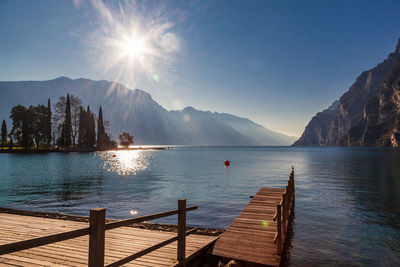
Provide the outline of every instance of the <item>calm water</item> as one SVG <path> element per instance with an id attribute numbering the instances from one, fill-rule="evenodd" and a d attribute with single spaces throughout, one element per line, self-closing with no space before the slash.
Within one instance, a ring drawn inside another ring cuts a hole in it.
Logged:
<path id="1" fill-rule="evenodd" d="M 24 209 L 87 215 L 91 207 L 106 207 L 108 217 L 127 218 L 176 208 L 178 198 L 186 198 L 189 205 L 199 205 L 199 210 L 188 213 L 188 224 L 220 228 L 226 228 L 247 204 L 250 196 L 255 194 L 260 187 L 282 187 L 286 184 L 291 165 L 295 166 L 296 201 L 293 245 L 289 265 L 294 266 L 349 266 L 400 266 L 400 150 L 390 149 L 314 148 L 272 147 L 179 147 L 164 151 L 138 151 L 102 152 L 86 154 L 71 153 L 67 154 L 23 155 L 0 154 L 0 206 Z M 172 217 L 159 222 L 176 223 L 176 217 Z M 223 163 L 228 158 L 231 162 L 230 168 L 225 168 Z"/>

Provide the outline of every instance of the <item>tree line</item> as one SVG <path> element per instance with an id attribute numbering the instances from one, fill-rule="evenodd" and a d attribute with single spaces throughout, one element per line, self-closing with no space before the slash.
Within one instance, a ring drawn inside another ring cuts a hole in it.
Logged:
<path id="1" fill-rule="evenodd" d="M 50 100 L 49 98 L 47 106 L 43 105 L 30 106 L 29 108 L 22 105 L 18 105 L 13 107 L 10 112 L 10 118 L 12 121 L 12 128 L 9 133 L 4 119 L 2 123 L 1 136 L 1 142 L 3 146 L 7 145 L 11 148 L 15 143 L 25 148 L 35 147 L 47 147 L 56 146 L 59 148 L 79 148 L 83 149 L 88 148 L 109 148 L 116 147 L 116 142 L 110 139 L 110 135 L 106 131 L 110 122 L 103 120 L 103 113 L 101 105 L 99 109 L 98 117 L 91 111 L 89 106 L 84 110 L 81 99 L 68 93 L 67 96 L 59 97 L 57 103 L 53 105 L 54 111 L 54 116 L 52 113 Z"/>

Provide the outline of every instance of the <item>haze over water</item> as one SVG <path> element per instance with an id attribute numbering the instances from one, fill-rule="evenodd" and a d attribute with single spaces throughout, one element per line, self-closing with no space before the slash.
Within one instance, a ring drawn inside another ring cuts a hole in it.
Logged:
<path id="1" fill-rule="evenodd" d="M 254 194 L 262 187 L 282 187 L 286 184 L 292 164 L 295 168 L 296 203 L 295 211 L 293 247 L 289 264 L 294 266 L 317 265 L 348 265 L 395 266 L 400 264 L 400 179 L 400 151 L 393 149 L 270 147 L 176 147 L 166 151 L 133 151 L 80 153 L 21 154 L 0 154 L 0 206 L 13 208 L 87 215 L 90 208 L 105 207 L 109 218 L 128 218 L 177 208 L 177 198 L 187 198 L 189 205 L 198 205 L 199 209 L 188 213 L 188 223 L 205 227 L 227 228 L 249 201 L 249 196 Z M 166 223 L 176 223 L 175 216 L 158 221 Z M 225 168 L 223 162 L 228 158 L 232 166 Z"/>

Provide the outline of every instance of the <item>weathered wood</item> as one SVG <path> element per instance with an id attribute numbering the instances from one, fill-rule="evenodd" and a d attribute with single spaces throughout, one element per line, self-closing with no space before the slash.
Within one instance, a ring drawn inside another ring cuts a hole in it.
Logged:
<path id="1" fill-rule="evenodd" d="M 216 242 L 212 253 L 215 255 L 269 266 L 279 266 L 281 258 L 287 238 L 287 231 L 290 221 L 294 198 L 292 186 L 294 186 L 294 172 L 292 171 L 287 184 L 286 190 L 277 188 L 261 188 L 231 225 L 220 237 Z"/>
<path id="2" fill-rule="evenodd" d="M 282 242 L 281 221 L 281 204 L 278 204 L 277 207 L 277 241 L 278 255 L 281 255 L 282 249 Z"/>
<path id="3" fill-rule="evenodd" d="M 211 247 L 216 241 L 219 237 L 220 236 L 216 237 L 212 240 L 205 244 L 195 252 L 190 255 L 189 256 L 185 258 L 184 263 L 186 264 L 197 257 L 202 253 Z M 182 263 L 178 262 L 177 263 L 171 266 L 171 267 L 175 267 L 180 266 L 180 264 Z"/>
<path id="4" fill-rule="evenodd" d="M 90 215 L 89 222 L 90 226 L 89 247 L 89 254 L 88 267 L 100 267 L 104 266 L 105 246 L 105 220 L 106 210 L 101 208 L 90 209 Z"/>
<path id="5" fill-rule="evenodd" d="M 276 207 L 281 200 L 284 189 L 268 188 L 261 188 L 247 206 L 239 215 L 231 225 L 221 236 L 216 242 L 212 254 L 220 256 L 256 263 L 272 266 L 279 266 L 280 257 L 277 253 L 277 247 L 273 241 L 277 227 L 277 223 L 273 221 L 274 214 L 277 210 Z"/>
<path id="6" fill-rule="evenodd" d="M 35 247 L 44 245 L 65 240 L 82 236 L 89 234 L 90 230 L 89 228 L 81 228 L 83 229 L 74 230 L 66 232 L 40 237 L 27 240 L 16 242 L 9 244 L 0 245 L 0 255 L 2 255 L 22 250 L 29 249 Z"/>
<path id="7" fill-rule="evenodd" d="M 186 244 L 185 246 L 186 219 L 186 199 L 179 199 L 178 202 L 178 240 L 177 255 L 177 259 L 180 264 L 180 266 L 184 266 L 186 264 L 184 263 L 185 257 L 185 250 Z"/>
<path id="8" fill-rule="evenodd" d="M 108 265 L 105 266 L 108 267 L 115 267 L 120 266 L 136 259 L 151 252 L 167 245 L 173 242 L 178 240 L 179 236 L 176 236 L 152 246 L 125 258 Z M 183 234 L 185 236 L 191 234 L 197 230 L 197 228 L 195 228 L 188 231 Z"/>
<path id="9" fill-rule="evenodd" d="M 287 223 L 287 196 L 285 192 L 282 196 L 283 198 L 283 203 L 282 208 L 283 212 L 282 227 L 283 231 L 282 229 L 283 241 L 286 237 Z"/>
<path id="10" fill-rule="evenodd" d="M 164 212 L 135 218 L 117 221 L 115 222 L 108 223 L 105 225 L 105 229 L 108 230 L 124 226 L 132 225 L 133 224 L 156 219 L 173 215 L 178 214 L 178 210 L 173 210 L 165 212 Z M 186 212 L 189 211 L 194 210 L 198 208 L 197 206 L 192 206 L 187 208 L 186 207 Z"/>
<path id="11" fill-rule="evenodd" d="M 77 266 L 82 267 L 88 266 L 88 253 L 89 227 L 88 232 L 86 236 L 81 236 L 76 238 L 29 249 L 0 256 L 0 266 L 66 266 L 73 267 Z M 50 235 L 64 231 L 84 228 L 88 226 L 88 222 L 80 222 L 48 218 L 16 215 L 0 213 L 0 245 L 39 237 L 42 235 Z M 176 233 L 170 232 L 155 231 L 130 227 L 123 227 L 107 231 L 105 249 L 105 265 L 112 263 L 171 238 L 176 237 Z M 177 242 L 175 241 L 123 265 L 130 267 L 147 267 L 151 266 L 166 267 L 176 263 Z M 215 236 L 211 236 L 192 234 L 186 237 L 186 259 L 194 253 L 205 246 L 211 241 L 215 239 Z"/>

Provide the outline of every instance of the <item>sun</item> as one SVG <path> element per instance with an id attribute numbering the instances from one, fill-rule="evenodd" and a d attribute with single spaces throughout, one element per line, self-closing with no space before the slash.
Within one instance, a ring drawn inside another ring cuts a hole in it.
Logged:
<path id="1" fill-rule="evenodd" d="M 103 74 L 110 76 L 113 80 L 126 83 L 131 87 L 136 87 L 144 82 L 163 83 L 167 81 L 165 78 L 172 79 L 175 69 L 174 65 L 178 60 L 178 56 L 181 52 L 181 39 L 172 31 L 175 27 L 175 23 L 166 16 L 160 14 L 166 14 L 163 6 L 148 12 L 141 12 L 142 6 L 134 4 L 135 1 L 120 1 L 118 5 L 114 5 L 112 0 L 108 5 L 101 1 L 90 1 L 99 15 L 95 23 L 99 25 L 97 26 L 85 41 L 89 46 L 88 57 Z"/>
<path id="2" fill-rule="evenodd" d="M 120 42 L 120 47 L 122 55 L 123 54 L 131 59 L 139 59 L 143 57 L 145 55 L 148 48 L 144 38 L 142 38 L 136 35 L 131 35 L 131 36 L 123 38 Z"/>

